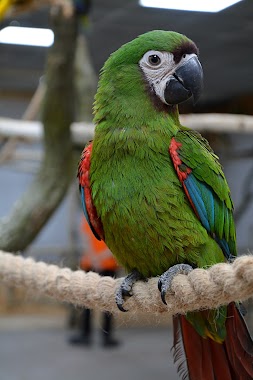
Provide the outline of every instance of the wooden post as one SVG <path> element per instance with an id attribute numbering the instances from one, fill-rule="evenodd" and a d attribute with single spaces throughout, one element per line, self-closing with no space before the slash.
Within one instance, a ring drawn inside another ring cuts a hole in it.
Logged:
<path id="1" fill-rule="evenodd" d="M 70 126 L 74 119 L 74 79 L 73 68 L 77 34 L 77 20 L 75 15 L 65 17 L 60 7 L 57 7 L 51 17 L 55 41 L 49 52 L 46 70 L 46 90 L 42 112 L 42 120 L 44 128 L 44 157 L 40 168 L 32 183 L 23 196 L 16 203 L 8 216 L 0 219 L 0 248 L 14 252 L 25 249 L 33 240 L 62 200 L 74 175 L 73 159 Z"/>

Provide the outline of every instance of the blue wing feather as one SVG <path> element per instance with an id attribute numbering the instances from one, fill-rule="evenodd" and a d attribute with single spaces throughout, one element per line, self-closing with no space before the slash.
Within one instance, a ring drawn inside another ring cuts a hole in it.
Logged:
<path id="1" fill-rule="evenodd" d="M 198 181 L 196 179 L 192 174 L 188 176 L 184 182 L 184 184 L 193 203 L 199 217 L 201 221 L 204 226 L 208 231 L 209 233 L 211 230 L 210 225 L 206 208 L 202 196 L 200 189 L 196 182 Z"/>
<path id="2" fill-rule="evenodd" d="M 85 197 L 84 188 L 81 186 L 80 186 L 81 200 L 83 212 L 86 219 L 90 227 L 91 227 L 91 226 L 88 215 L 85 201 Z"/>
<path id="3" fill-rule="evenodd" d="M 226 258 L 229 259 L 232 257 L 231 250 L 227 241 L 229 238 L 226 229 L 222 228 L 223 236 L 216 231 L 215 218 L 215 210 L 217 210 L 223 202 L 219 200 L 215 193 L 212 190 L 209 185 L 199 180 L 191 173 L 184 181 L 184 185 L 195 208 L 198 216 L 201 222 L 208 232 L 213 235 L 214 239 L 215 239 L 222 249 Z M 227 208 L 223 206 L 224 212 L 224 224 L 228 223 L 229 217 Z"/>
<path id="4" fill-rule="evenodd" d="M 97 234 L 90 221 L 87 210 L 86 205 L 85 196 L 84 187 L 80 186 L 81 199 L 82 207 L 84 214 L 85 217 L 95 237 L 99 240 L 101 240 L 100 236 Z"/>

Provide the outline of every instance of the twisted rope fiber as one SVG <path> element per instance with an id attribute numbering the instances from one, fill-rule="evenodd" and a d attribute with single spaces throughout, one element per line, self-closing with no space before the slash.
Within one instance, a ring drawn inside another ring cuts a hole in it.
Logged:
<path id="1" fill-rule="evenodd" d="M 215 265 L 206 270 L 198 268 L 187 275 L 177 275 L 172 281 L 172 292 L 168 292 L 166 298 L 167 306 L 162 303 L 157 286 L 158 278 L 152 278 L 147 281 L 138 281 L 133 288 L 133 296 L 126 301 L 125 308 L 132 312 L 142 311 L 156 313 L 168 312 L 169 314 L 184 313 L 195 310 L 206 308 L 215 308 L 221 305 L 227 304 L 232 301 L 245 300 L 253 296 L 253 256 L 244 256 L 237 258 L 232 264 L 220 263 Z M 61 268 L 55 265 L 51 265 L 41 262 L 36 262 L 31 258 L 25 258 L 0 251 L 0 281 L 4 284 L 23 288 L 33 294 L 50 296 L 56 300 L 71 303 L 76 305 L 110 311 L 114 313 L 119 312 L 115 303 L 115 294 L 122 280 L 109 277 L 102 277 L 95 273 L 91 272 L 86 273 L 80 270 L 73 271 L 68 268 Z"/>

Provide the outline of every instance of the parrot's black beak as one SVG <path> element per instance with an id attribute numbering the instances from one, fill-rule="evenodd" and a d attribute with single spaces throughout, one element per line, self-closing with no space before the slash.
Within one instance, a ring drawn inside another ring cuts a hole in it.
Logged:
<path id="1" fill-rule="evenodd" d="M 199 98 L 203 88 L 203 72 L 202 67 L 197 57 L 198 56 L 192 56 L 186 63 L 178 68 L 174 73 L 167 83 L 164 93 L 165 100 L 168 104 L 173 105 L 178 104 L 185 101 L 191 97 L 193 97 L 194 103 L 195 104 Z"/>

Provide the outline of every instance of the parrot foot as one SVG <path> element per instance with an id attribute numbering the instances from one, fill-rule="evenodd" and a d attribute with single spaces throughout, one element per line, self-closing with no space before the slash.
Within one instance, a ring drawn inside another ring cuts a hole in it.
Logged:
<path id="1" fill-rule="evenodd" d="M 118 291 L 117 291 L 115 299 L 116 301 L 117 307 L 118 307 L 120 311 L 125 312 L 127 311 L 123 306 L 126 297 L 130 297 L 134 294 L 132 294 L 132 289 L 133 285 L 139 280 L 144 278 L 143 277 L 137 270 L 134 270 L 134 271 L 128 274 L 123 280 Z"/>
<path id="2" fill-rule="evenodd" d="M 168 270 L 161 275 L 158 282 L 158 288 L 161 293 L 161 297 L 162 301 L 166 306 L 167 304 L 165 299 L 166 293 L 171 287 L 172 281 L 177 274 L 187 274 L 193 270 L 193 269 L 190 265 L 186 264 L 176 264 L 168 269 Z"/>
<path id="3" fill-rule="evenodd" d="M 230 254 L 228 258 L 228 263 L 233 263 L 237 256 L 235 256 L 231 254 Z"/>

